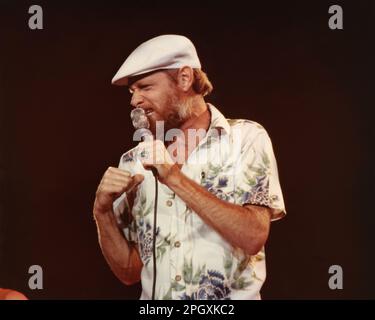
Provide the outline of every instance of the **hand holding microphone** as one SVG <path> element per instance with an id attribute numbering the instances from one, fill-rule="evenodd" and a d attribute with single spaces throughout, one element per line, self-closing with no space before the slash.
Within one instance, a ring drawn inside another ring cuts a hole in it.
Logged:
<path id="1" fill-rule="evenodd" d="M 137 154 L 141 162 L 146 169 L 151 169 L 155 177 L 157 175 L 162 183 L 164 178 L 168 175 L 169 171 L 174 164 L 171 158 L 162 141 L 158 140 L 154 140 L 152 134 L 149 129 L 149 122 L 144 110 L 145 109 L 140 108 L 136 108 L 131 111 L 131 117 L 133 125 L 136 130 L 136 135 L 140 137 L 142 142 L 137 147 L 138 151 Z"/>

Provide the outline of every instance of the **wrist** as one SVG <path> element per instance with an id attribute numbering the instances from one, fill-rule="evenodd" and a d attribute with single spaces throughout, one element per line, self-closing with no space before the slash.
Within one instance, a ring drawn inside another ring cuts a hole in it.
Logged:
<path id="1" fill-rule="evenodd" d="M 102 210 L 94 209 L 93 212 L 94 219 L 97 220 L 101 221 L 102 220 L 107 220 L 112 216 L 113 212 L 112 210 Z"/>
<path id="2" fill-rule="evenodd" d="M 165 184 L 172 189 L 174 186 L 178 185 L 181 179 L 182 174 L 178 165 L 179 164 L 173 164 L 168 173 L 168 174 L 165 179 Z"/>

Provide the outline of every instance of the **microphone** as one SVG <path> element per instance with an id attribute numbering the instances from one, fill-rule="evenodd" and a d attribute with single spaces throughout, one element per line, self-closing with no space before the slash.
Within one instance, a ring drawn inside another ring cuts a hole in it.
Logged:
<path id="1" fill-rule="evenodd" d="M 153 139 L 153 136 L 149 129 L 150 125 L 149 121 L 145 113 L 144 109 L 140 108 L 136 108 L 131 111 L 131 112 L 130 116 L 134 127 L 138 132 L 140 134 L 142 142 L 143 141 L 145 141 L 149 139 Z M 157 176 L 157 172 L 156 168 L 152 167 L 151 166 L 151 170 L 155 177 Z"/>
<path id="2" fill-rule="evenodd" d="M 131 111 L 131 112 L 130 116 L 132 120 L 132 123 L 135 129 L 139 132 L 141 136 L 141 140 L 144 141 L 148 138 L 152 138 L 153 137 L 150 131 L 148 130 L 150 126 L 149 121 L 145 113 L 144 109 L 140 108 L 136 108 Z"/>

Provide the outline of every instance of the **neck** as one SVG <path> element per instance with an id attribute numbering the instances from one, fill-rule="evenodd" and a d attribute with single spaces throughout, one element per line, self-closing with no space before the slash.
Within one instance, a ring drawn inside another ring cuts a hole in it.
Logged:
<path id="1" fill-rule="evenodd" d="M 194 98 L 192 108 L 193 109 L 192 116 L 190 117 L 185 121 L 181 124 L 180 129 L 185 133 L 189 129 L 203 129 L 208 130 L 210 122 L 210 113 L 207 105 L 202 96 L 199 96 Z"/>
<path id="2" fill-rule="evenodd" d="M 206 135 L 195 134 L 192 141 L 189 141 L 190 138 L 187 130 L 192 129 L 196 130 L 203 129 L 207 132 L 210 124 L 211 118 L 211 114 L 207 105 L 204 100 L 202 96 L 194 97 L 192 105 L 192 109 L 193 111 L 191 116 L 178 127 L 184 133 L 182 139 L 175 138 L 173 142 L 177 148 L 170 154 L 176 158 L 181 168 L 181 163 L 185 162 L 191 153 L 196 147 L 204 137 Z"/>

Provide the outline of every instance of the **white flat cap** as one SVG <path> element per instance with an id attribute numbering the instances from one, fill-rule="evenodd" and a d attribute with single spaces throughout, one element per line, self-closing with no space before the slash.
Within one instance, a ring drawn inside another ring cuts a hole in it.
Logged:
<path id="1" fill-rule="evenodd" d="M 179 35 L 163 35 L 151 39 L 138 46 L 128 57 L 112 79 L 112 84 L 117 85 L 128 85 L 128 78 L 160 69 L 171 69 L 180 68 L 184 66 L 201 69 L 201 65 L 195 48 L 192 42 L 187 37 Z"/>

